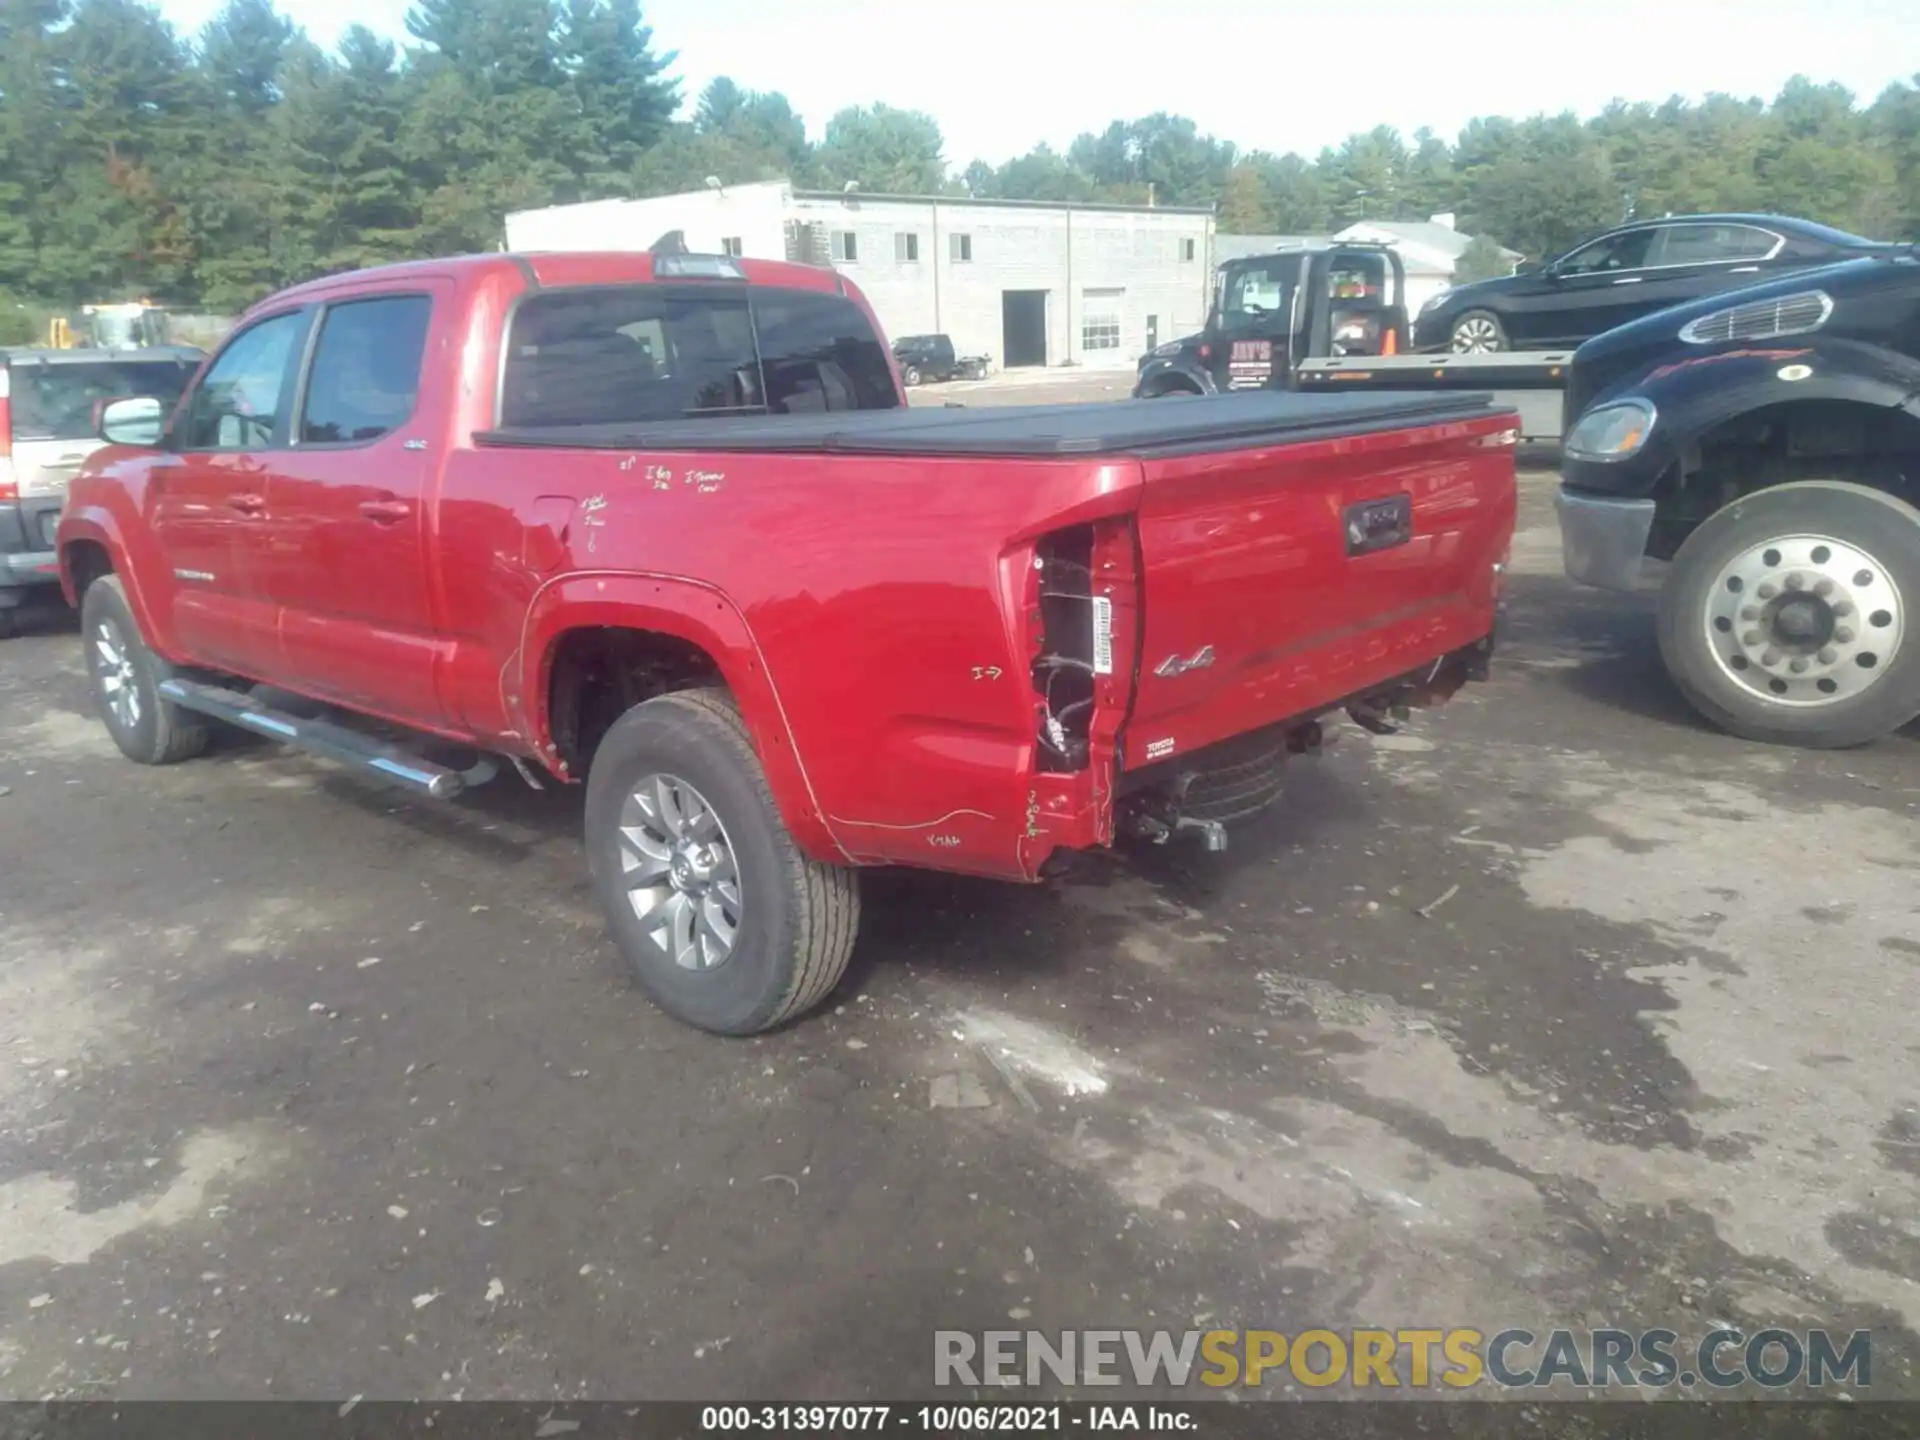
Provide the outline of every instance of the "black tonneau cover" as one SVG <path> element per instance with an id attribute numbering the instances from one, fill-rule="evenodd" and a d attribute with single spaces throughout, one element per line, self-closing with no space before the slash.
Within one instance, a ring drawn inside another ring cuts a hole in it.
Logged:
<path id="1" fill-rule="evenodd" d="M 1499 414 L 1486 393 L 1429 393 L 1307 394 L 1277 391 L 1251 391 L 1223 395 L 1060 405 L 905 409 L 786 415 L 747 415 L 637 424 L 508 428 L 480 433 L 475 440 L 485 446 L 604 449 L 634 451 L 773 452 L 1029 457 L 1161 454 L 1279 444 Z"/>

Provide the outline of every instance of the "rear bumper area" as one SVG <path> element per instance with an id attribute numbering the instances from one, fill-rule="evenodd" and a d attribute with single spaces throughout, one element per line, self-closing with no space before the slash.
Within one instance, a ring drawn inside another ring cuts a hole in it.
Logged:
<path id="1" fill-rule="evenodd" d="M 60 497 L 43 499 L 29 498 L 0 506 L 0 609 L 18 603 L 20 589 L 59 585 L 57 554 L 52 543 L 61 508 Z"/>
<path id="2" fill-rule="evenodd" d="M 1442 706 L 1467 684 L 1488 679 L 1498 629 L 1471 644 L 1454 650 L 1425 665 L 1313 712 L 1226 740 L 1187 755 L 1153 763 L 1119 775 L 1116 787 L 1116 830 L 1123 835 L 1160 841 L 1187 827 L 1203 832 L 1209 849 L 1225 849 L 1224 826 L 1262 811 L 1280 797 L 1280 769 L 1290 755 L 1317 753 L 1321 743 L 1321 719 L 1342 712 L 1373 733 L 1390 733 L 1412 710 Z"/>
<path id="3" fill-rule="evenodd" d="M 1576 582 L 1609 590 L 1629 592 L 1638 589 L 1646 547 L 1655 516 L 1655 502 L 1649 499 L 1621 499 L 1595 496 L 1568 490 L 1563 484 L 1557 493 L 1556 504 L 1561 532 L 1565 574 Z"/>

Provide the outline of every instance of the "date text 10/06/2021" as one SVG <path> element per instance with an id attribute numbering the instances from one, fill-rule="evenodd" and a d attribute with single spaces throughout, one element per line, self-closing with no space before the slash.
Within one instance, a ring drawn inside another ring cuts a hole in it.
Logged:
<path id="1" fill-rule="evenodd" d="M 839 1434 L 853 1431 L 939 1435 L 958 1433 L 1012 1433 L 1061 1434 L 1076 1430 L 1113 1431 L 1193 1432 L 1199 1426 L 1193 1410 L 1145 1403 L 1114 1404 L 1030 1405 L 948 1404 L 908 1406 L 870 1405 L 720 1405 L 701 1408 L 700 1427 L 703 1433 L 785 1432 Z"/>

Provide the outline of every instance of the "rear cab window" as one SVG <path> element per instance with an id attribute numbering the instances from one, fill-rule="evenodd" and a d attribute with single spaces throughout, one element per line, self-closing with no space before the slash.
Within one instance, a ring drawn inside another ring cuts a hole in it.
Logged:
<path id="1" fill-rule="evenodd" d="M 297 437 L 301 446 L 356 445 L 379 440 L 409 422 L 415 409 L 432 310 L 432 298 L 412 293 L 374 296 L 329 304 L 319 323 L 321 327 L 306 381 Z"/>
<path id="2" fill-rule="evenodd" d="M 1247 328 L 1291 312 L 1294 291 L 1301 266 L 1297 256 L 1273 257 L 1260 264 L 1247 265 L 1234 272 L 1221 299 L 1221 327 L 1228 330 Z"/>
<path id="3" fill-rule="evenodd" d="M 522 300 L 511 323 L 501 383 L 499 424 L 506 427 L 554 427 L 656 422 L 749 415 L 892 409 L 900 405 L 888 353 L 860 308 L 843 298 L 811 291 L 755 286 L 725 288 L 649 283 L 536 292 Z"/>

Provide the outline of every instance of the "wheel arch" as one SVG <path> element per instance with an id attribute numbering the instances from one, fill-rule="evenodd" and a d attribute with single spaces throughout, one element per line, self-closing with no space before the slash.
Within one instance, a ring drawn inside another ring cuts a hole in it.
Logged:
<path id="1" fill-rule="evenodd" d="M 1198 395 L 1212 393 L 1214 389 L 1210 376 L 1185 365 L 1164 362 L 1147 367 L 1135 385 L 1135 398 L 1162 398 L 1169 395 L 1187 393 Z"/>
<path id="2" fill-rule="evenodd" d="M 736 702 L 787 829 L 809 857 L 835 863 L 849 863 L 813 791 L 801 749 L 756 636 L 736 604 L 717 588 L 689 578 L 623 573 L 574 574 L 546 587 L 528 612 L 519 653 L 505 675 L 507 709 L 521 716 L 523 732 L 544 765 L 566 781 L 582 780 L 587 756 L 578 754 L 579 733 L 568 734 L 567 687 L 588 680 L 613 686 L 633 701 L 695 685 L 723 685 Z"/>
<path id="3" fill-rule="evenodd" d="M 1759 405 L 1705 395 L 1683 409 L 1682 434 L 1652 494 L 1657 511 L 1647 553 L 1669 560 L 1689 533 L 1711 515 L 1743 498 L 1798 481 L 1829 479 L 1860 485 L 1920 506 L 1920 410 L 1900 387 L 1861 381 L 1854 377 L 1838 377 L 1787 395 L 1772 390 Z"/>
<path id="4" fill-rule="evenodd" d="M 121 530 L 112 513 L 93 506 L 61 515 L 57 537 L 60 584 L 67 602 L 78 611 L 87 587 L 106 573 L 117 576 L 135 621 L 149 645 L 160 651 L 171 638 L 163 633 L 141 579 L 140 566 L 133 564 Z"/>

